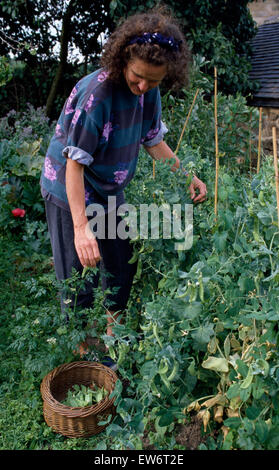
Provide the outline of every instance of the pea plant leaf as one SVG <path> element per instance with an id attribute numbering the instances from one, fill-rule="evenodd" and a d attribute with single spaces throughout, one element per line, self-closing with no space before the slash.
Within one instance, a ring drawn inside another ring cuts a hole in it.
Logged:
<path id="1" fill-rule="evenodd" d="M 203 360 L 202 367 L 203 367 L 207 369 L 212 370 L 216 372 L 227 373 L 229 370 L 229 365 L 227 359 L 219 357 L 209 356 L 204 362 Z"/>
<path id="2" fill-rule="evenodd" d="M 208 343 L 209 343 L 210 339 L 214 334 L 214 328 L 213 324 L 206 324 L 204 325 L 200 325 L 196 330 L 192 331 L 191 335 L 194 340 L 195 344 L 194 345 L 196 349 L 200 350 L 205 351 Z"/>

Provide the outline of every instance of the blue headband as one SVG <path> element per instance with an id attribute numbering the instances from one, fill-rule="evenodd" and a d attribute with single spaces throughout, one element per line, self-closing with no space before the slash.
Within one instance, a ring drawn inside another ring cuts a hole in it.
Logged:
<path id="1" fill-rule="evenodd" d="M 144 32 L 142 36 L 135 36 L 130 40 L 129 45 L 137 43 L 138 44 L 144 44 L 148 43 L 153 44 L 157 44 L 162 47 L 168 49 L 176 51 L 180 50 L 179 49 L 179 45 L 183 42 L 181 41 L 176 41 L 172 36 L 168 37 L 162 35 L 162 34 L 156 32 L 154 33 L 145 33 Z"/>

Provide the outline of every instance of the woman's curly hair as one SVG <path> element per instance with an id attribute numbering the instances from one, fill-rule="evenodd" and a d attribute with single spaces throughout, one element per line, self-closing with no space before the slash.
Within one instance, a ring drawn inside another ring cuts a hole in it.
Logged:
<path id="1" fill-rule="evenodd" d="M 112 33 L 104 47 L 100 62 L 101 66 L 108 71 L 110 80 L 120 83 L 123 79 L 123 70 L 129 61 L 135 59 L 140 59 L 147 63 L 154 65 L 166 65 L 167 69 L 167 73 L 164 79 L 170 89 L 178 89 L 187 85 L 188 81 L 189 66 L 191 55 L 183 33 L 177 21 L 165 7 L 157 7 L 145 13 L 137 13 L 129 17 Z M 141 36 L 146 32 L 151 34 L 155 32 L 167 37 L 173 37 L 175 41 L 179 42 L 178 50 L 173 50 L 162 47 L 156 44 L 149 43 L 139 44 L 138 43 L 128 44 L 135 36 Z"/>

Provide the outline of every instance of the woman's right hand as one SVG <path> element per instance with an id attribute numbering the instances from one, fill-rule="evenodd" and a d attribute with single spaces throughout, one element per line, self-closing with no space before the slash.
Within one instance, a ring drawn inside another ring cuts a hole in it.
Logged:
<path id="1" fill-rule="evenodd" d="M 90 229 L 88 222 L 87 222 L 78 227 L 75 227 L 74 231 L 75 239 L 74 237 L 75 246 L 79 259 L 83 267 L 94 267 L 97 265 L 101 258 L 100 254 L 97 240 Z"/>

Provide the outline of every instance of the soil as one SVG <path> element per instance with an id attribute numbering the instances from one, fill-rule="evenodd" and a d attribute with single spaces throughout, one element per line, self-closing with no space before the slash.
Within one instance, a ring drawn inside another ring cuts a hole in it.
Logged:
<path id="1" fill-rule="evenodd" d="M 196 417 L 192 417 L 190 422 L 184 425 L 180 424 L 177 428 L 177 434 L 175 438 L 177 443 L 185 448 L 185 450 L 197 450 L 198 446 L 203 442 L 206 441 L 207 436 L 202 436 L 201 429 L 202 424 L 201 420 Z"/>
<path id="2" fill-rule="evenodd" d="M 186 424 L 178 424 L 174 431 L 176 443 L 180 445 L 186 450 L 197 450 L 199 445 L 203 442 L 206 442 L 207 436 L 203 436 L 201 431 L 202 423 L 196 416 L 192 416 L 190 422 Z M 156 447 L 154 445 L 150 445 L 147 435 L 143 439 L 143 448 L 146 450 L 156 450 Z"/>

